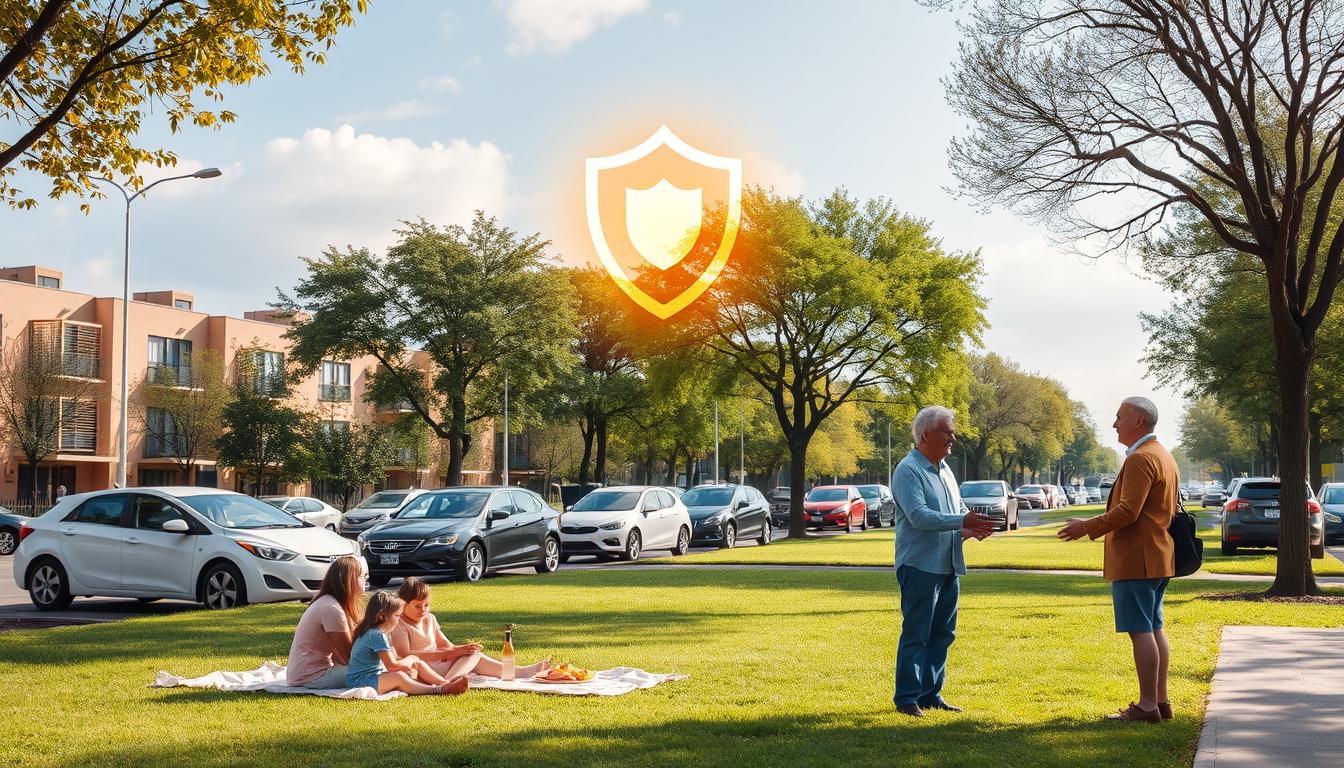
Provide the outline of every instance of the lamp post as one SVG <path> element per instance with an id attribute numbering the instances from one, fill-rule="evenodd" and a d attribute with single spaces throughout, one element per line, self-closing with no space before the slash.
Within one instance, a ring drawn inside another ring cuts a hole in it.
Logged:
<path id="1" fill-rule="evenodd" d="M 502 485 L 507 487 L 509 483 L 509 389 L 508 371 L 504 371 L 504 394 L 502 461 Z"/>
<path id="2" fill-rule="evenodd" d="M 129 317 L 130 222 L 131 204 L 155 186 L 165 182 L 188 178 L 206 179 L 219 177 L 222 173 L 218 168 L 210 167 L 191 173 L 160 179 L 132 193 L 113 180 L 102 177 L 90 177 L 95 180 L 109 184 L 118 189 L 125 200 L 124 255 L 122 333 L 122 350 L 120 370 L 120 418 L 118 442 L 118 463 L 116 487 L 127 488 L 127 441 L 128 393 Z"/>

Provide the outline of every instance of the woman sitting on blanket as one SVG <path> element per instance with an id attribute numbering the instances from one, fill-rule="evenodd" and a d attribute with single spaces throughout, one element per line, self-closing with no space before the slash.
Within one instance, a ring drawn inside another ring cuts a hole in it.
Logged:
<path id="1" fill-rule="evenodd" d="M 503 665 L 497 660 L 482 654 L 480 643 L 455 645 L 448 640 L 440 628 L 437 618 L 430 611 L 430 590 L 424 582 L 414 577 L 406 577 L 397 594 L 405 604 L 400 620 L 390 634 L 391 643 L 397 654 L 404 656 L 413 654 L 418 658 L 427 662 L 434 671 L 449 679 L 472 672 L 489 677 L 500 677 Z M 550 659 L 544 659 L 531 665 L 517 668 L 516 674 L 519 679 L 531 677 L 550 668 Z"/>
<path id="2" fill-rule="evenodd" d="M 368 603 L 364 617 L 356 629 L 349 663 L 348 682 L 349 687 L 373 687 L 380 695 L 395 691 L 401 691 L 411 695 L 434 694 L 459 694 L 467 691 L 468 683 L 465 674 L 446 679 L 431 669 L 427 663 L 412 655 L 400 655 L 394 649 L 387 635 L 401 620 L 404 604 L 401 599 L 387 592 L 373 593 Z"/>
<path id="3" fill-rule="evenodd" d="M 367 575 L 363 559 L 345 555 L 334 560 L 325 575 L 317 596 L 309 605 L 298 623 L 289 654 L 286 678 L 288 686 L 316 689 L 346 689 L 347 666 L 353 642 L 352 631 L 361 619 L 359 605 Z"/>

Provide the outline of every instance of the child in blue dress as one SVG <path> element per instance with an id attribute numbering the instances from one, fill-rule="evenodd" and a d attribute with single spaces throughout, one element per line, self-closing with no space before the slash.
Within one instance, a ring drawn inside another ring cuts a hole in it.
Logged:
<path id="1" fill-rule="evenodd" d="M 398 657 L 387 634 L 400 622 L 404 602 L 392 593 L 379 591 L 373 594 L 366 607 L 364 617 L 355 630 L 346 683 L 351 687 L 371 687 L 381 694 L 399 690 L 412 695 L 437 694 L 460 694 L 468 689 L 468 681 L 464 675 L 448 680 L 436 673 L 429 665 L 413 655 Z"/>

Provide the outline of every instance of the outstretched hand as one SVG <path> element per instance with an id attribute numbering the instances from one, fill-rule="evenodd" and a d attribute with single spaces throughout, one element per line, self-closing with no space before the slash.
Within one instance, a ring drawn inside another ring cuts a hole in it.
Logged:
<path id="1" fill-rule="evenodd" d="M 979 540 L 983 540 L 989 536 L 991 532 L 986 532 L 978 533 L 969 528 L 962 528 L 961 533 L 963 541 L 972 538 Z"/>
<path id="2" fill-rule="evenodd" d="M 1085 527 L 1086 521 L 1074 518 L 1069 518 L 1063 527 L 1057 533 L 1058 538 L 1064 541 L 1073 541 L 1082 538 L 1087 535 Z"/>
<path id="3" fill-rule="evenodd" d="M 980 513 L 969 511 L 962 516 L 962 531 L 982 540 L 993 533 L 995 523 L 992 519 Z"/>

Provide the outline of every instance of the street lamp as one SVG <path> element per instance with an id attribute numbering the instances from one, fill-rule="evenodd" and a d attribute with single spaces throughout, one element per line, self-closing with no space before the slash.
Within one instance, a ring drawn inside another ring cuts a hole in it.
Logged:
<path id="1" fill-rule="evenodd" d="M 125 200 L 124 256 L 122 332 L 123 336 L 120 378 L 120 415 L 117 476 L 116 487 L 127 488 L 128 365 L 129 345 L 129 316 L 130 220 L 131 203 L 157 185 L 169 181 L 188 178 L 206 179 L 219 177 L 223 174 L 218 168 L 212 167 L 199 170 L 193 173 L 164 178 L 154 182 L 132 193 L 113 180 L 103 177 L 90 177 L 95 180 L 112 185 L 122 193 Z"/>

